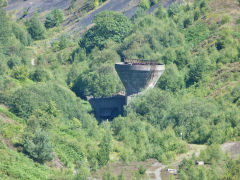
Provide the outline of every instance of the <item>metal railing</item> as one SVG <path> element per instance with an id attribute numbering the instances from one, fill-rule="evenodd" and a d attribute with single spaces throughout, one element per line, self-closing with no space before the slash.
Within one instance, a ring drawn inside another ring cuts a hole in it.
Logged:
<path id="1" fill-rule="evenodd" d="M 124 59 L 124 63 L 126 64 L 139 65 L 161 65 L 157 62 L 152 60 L 136 59 Z"/>

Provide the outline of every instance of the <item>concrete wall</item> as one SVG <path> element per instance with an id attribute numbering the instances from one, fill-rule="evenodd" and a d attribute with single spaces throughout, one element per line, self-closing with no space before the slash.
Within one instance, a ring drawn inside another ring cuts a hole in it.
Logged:
<path id="1" fill-rule="evenodd" d="M 111 120 L 119 115 L 122 115 L 124 111 L 123 106 L 124 108 L 125 102 L 125 96 L 123 95 L 116 95 L 116 96 L 104 98 L 90 98 L 89 101 L 91 105 L 94 110 L 94 112 L 96 119 L 100 121 L 108 119 Z"/>
<path id="2" fill-rule="evenodd" d="M 165 65 L 153 64 L 140 64 L 122 63 L 124 62 L 115 64 L 115 68 L 126 90 L 126 96 L 122 95 L 117 95 L 112 97 L 104 98 L 90 98 L 89 101 L 94 111 L 95 116 L 97 120 L 101 121 L 106 119 L 111 120 L 119 115 L 123 114 L 124 110 L 124 105 L 128 104 L 128 103 L 132 97 L 144 92 L 149 89 L 154 87 L 165 69 Z"/>

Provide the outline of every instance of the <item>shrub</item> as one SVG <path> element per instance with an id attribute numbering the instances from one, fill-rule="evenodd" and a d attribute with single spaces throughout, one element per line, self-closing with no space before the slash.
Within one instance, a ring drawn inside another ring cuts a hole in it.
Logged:
<path id="1" fill-rule="evenodd" d="M 29 74 L 26 67 L 24 66 L 17 66 L 13 68 L 11 75 L 12 77 L 20 81 L 24 81 L 28 79 L 29 75 Z"/>
<path id="2" fill-rule="evenodd" d="M 10 20 L 6 13 L 3 9 L 0 8 L 0 43 L 1 43 L 5 44 L 8 40 L 10 36 L 11 38 L 11 31 Z"/>
<path id="3" fill-rule="evenodd" d="M 69 38 L 70 40 L 70 37 L 66 35 L 63 35 L 59 38 L 60 39 L 52 43 L 52 47 L 54 51 L 57 51 L 65 49 L 69 44 L 70 42 Z"/>
<path id="4" fill-rule="evenodd" d="M 41 83 L 38 84 L 24 87 L 13 93 L 13 94 L 9 100 L 8 103 L 11 112 L 12 112 L 19 116 L 25 118 L 29 118 L 27 117 L 31 116 L 35 109 L 39 108 L 39 107 L 44 105 L 49 102 L 52 101 L 56 103 L 56 107 L 61 111 L 64 117 L 71 119 L 75 117 L 81 119 L 82 115 L 83 115 L 82 110 L 78 101 L 72 92 L 63 87 L 60 86 L 52 83 L 45 84 Z"/>
<path id="5" fill-rule="evenodd" d="M 49 80 L 50 78 L 49 72 L 41 68 L 37 68 L 31 75 L 30 73 L 30 79 L 34 81 L 41 82 L 45 82 Z"/>
<path id="6" fill-rule="evenodd" d="M 119 78 L 113 68 L 108 65 L 101 67 L 95 71 L 91 72 L 87 71 L 79 75 L 79 76 L 75 81 L 73 86 L 72 89 L 77 95 L 83 98 L 86 98 L 87 96 L 104 97 L 110 96 L 115 93 L 119 92 L 120 88 L 122 87 L 120 83 Z"/>
<path id="7" fill-rule="evenodd" d="M 144 9 L 145 9 L 145 10 L 150 8 L 150 4 L 151 5 L 149 0 L 141 0 L 139 6 Z"/>
<path id="8" fill-rule="evenodd" d="M 184 29 L 185 28 L 186 28 L 193 23 L 191 22 L 190 18 L 186 18 L 183 22 Z"/>
<path id="9" fill-rule="evenodd" d="M 31 36 L 34 40 L 39 40 L 44 39 L 46 35 L 46 31 L 43 25 L 36 14 L 29 20 L 25 22 L 27 23 L 25 23 L 27 27 L 27 29 Z"/>
<path id="10" fill-rule="evenodd" d="M 200 15 L 200 11 L 198 10 L 197 9 L 194 13 L 194 21 L 197 21 L 199 19 Z"/>
<path id="11" fill-rule="evenodd" d="M 206 24 L 205 24 L 201 22 L 197 22 L 197 23 L 190 27 L 185 30 L 184 32 L 186 40 L 192 43 L 194 47 L 198 45 L 201 41 L 205 40 L 209 36 L 210 32 Z"/>
<path id="12" fill-rule="evenodd" d="M 85 161 L 78 161 L 77 160 L 76 165 L 77 172 L 74 178 L 72 179 L 77 180 L 87 180 L 90 175 L 90 169 L 88 163 Z"/>
<path id="13" fill-rule="evenodd" d="M 96 9 L 99 5 L 99 0 L 94 0 L 94 6 Z"/>
<path id="14" fill-rule="evenodd" d="M 240 17 L 238 17 L 237 21 L 236 19 L 236 24 L 240 24 Z"/>
<path id="15" fill-rule="evenodd" d="M 7 64 L 10 69 L 12 69 L 16 66 L 20 66 L 21 64 L 21 59 L 18 57 L 12 57 L 8 60 Z"/>
<path id="16" fill-rule="evenodd" d="M 64 20 L 64 16 L 63 11 L 58 9 L 55 9 L 53 10 L 46 16 L 45 25 L 46 28 L 51 28 L 57 26 L 59 26 Z"/>
<path id="17" fill-rule="evenodd" d="M 12 30 L 15 36 L 22 44 L 26 46 L 30 45 L 32 40 L 30 34 L 29 34 L 24 26 L 16 23 L 14 23 L 12 27 Z"/>
<path id="18" fill-rule="evenodd" d="M 0 8 L 7 6 L 8 2 L 7 0 L 0 0 Z"/>
<path id="19" fill-rule="evenodd" d="M 181 89 L 185 86 L 184 77 L 178 70 L 175 64 L 174 64 L 167 66 L 167 67 L 158 84 L 159 87 L 164 90 L 169 90 L 173 92 L 175 92 Z"/>
<path id="20" fill-rule="evenodd" d="M 44 163 L 45 161 L 49 161 L 53 159 L 53 151 L 48 135 L 45 131 L 37 130 L 35 133 L 33 138 L 27 137 L 25 137 L 23 145 L 24 154 L 25 153 L 35 160 L 41 163 Z"/>
<path id="21" fill-rule="evenodd" d="M 168 11 L 168 15 L 171 17 L 177 15 L 179 12 L 180 14 L 181 9 L 182 10 L 180 5 L 177 3 L 173 3 L 169 6 Z"/>
<path id="22" fill-rule="evenodd" d="M 134 21 L 136 21 L 136 19 L 144 17 L 146 15 L 146 11 L 142 8 L 141 7 L 137 8 L 137 9 L 135 13 L 132 17 L 131 19 Z"/>
<path id="23" fill-rule="evenodd" d="M 230 17 L 227 15 L 225 15 L 222 17 L 221 24 L 225 24 L 230 22 Z"/>
<path id="24" fill-rule="evenodd" d="M 167 11 L 163 8 L 161 4 L 160 4 L 158 9 L 157 10 L 155 14 L 155 16 L 161 19 L 168 17 L 167 16 Z"/>

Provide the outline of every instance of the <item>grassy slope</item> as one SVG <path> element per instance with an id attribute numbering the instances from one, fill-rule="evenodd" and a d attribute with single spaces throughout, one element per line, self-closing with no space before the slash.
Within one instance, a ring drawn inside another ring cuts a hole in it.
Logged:
<path id="1" fill-rule="evenodd" d="M 17 149 L 12 145 L 18 143 L 24 130 L 24 121 L 8 111 L 5 107 L 0 106 L 0 155 L 1 153 L 0 160 L 0 179 L 48 179 L 49 176 L 54 174 L 54 170 L 49 168 L 45 165 L 40 165 L 42 164 L 37 163 L 30 159 L 26 155 L 17 152 Z"/>

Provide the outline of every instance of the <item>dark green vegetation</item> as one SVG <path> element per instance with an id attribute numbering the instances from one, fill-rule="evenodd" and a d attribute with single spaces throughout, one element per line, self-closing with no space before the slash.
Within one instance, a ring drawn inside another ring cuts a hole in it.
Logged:
<path id="1" fill-rule="evenodd" d="M 154 158 L 163 163 L 167 163 L 175 159 L 178 154 L 186 152 L 187 143 L 205 144 L 209 145 L 208 149 L 192 159 L 183 161 L 180 170 L 181 179 L 216 179 L 215 177 L 226 179 L 239 178 L 239 161 L 232 160 L 222 155 L 217 145 L 230 140 L 236 140 L 240 135 L 240 99 L 239 70 L 240 47 L 239 18 L 240 14 L 236 13 L 234 17 L 227 14 L 216 17 L 215 9 L 220 8 L 216 0 L 198 0 L 181 5 L 172 3 L 168 9 L 159 7 L 154 14 L 148 16 L 145 10 L 159 1 L 143 1 L 132 21 L 120 13 L 110 11 L 99 13 L 94 20 L 94 25 L 81 37 L 68 35 L 61 32 L 63 17 L 62 12 L 54 10 L 47 15 L 44 26 L 37 15 L 32 16 L 29 20 L 13 21 L 1 8 L 0 13 L 0 103 L 7 106 L 0 107 L 0 178 L 39 179 L 87 179 L 93 171 L 107 165 L 112 161 L 122 161 L 126 163 L 133 161 L 142 161 L 150 158 Z M 113 95 L 124 90 L 122 85 L 114 69 L 114 63 L 130 58 L 137 59 L 150 59 L 166 64 L 166 70 L 155 88 L 144 95 L 134 99 L 126 109 L 125 116 L 116 118 L 111 122 L 98 123 L 92 114 L 88 102 L 83 100 L 90 96 L 103 97 Z M 141 167 L 133 176 L 136 180 L 144 177 L 145 170 Z M 203 160 L 210 165 L 194 168 L 194 160 Z M 230 2 L 226 1 L 224 5 L 235 8 L 238 1 Z M 106 173 L 103 179 L 115 179 L 111 174 Z M 180 133 L 184 134 L 181 141 Z M 124 179 L 124 174 L 118 177 Z M 0 7 L 4 4 L 0 0 Z M 95 1 L 96 8 L 99 2 Z"/>
<path id="2" fill-rule="evenodd" d="M 46 16 L 45 25 L 46 28 L 51 28 L 57 26 L 59 26 L 64 20 L 64 16 L 63 11 L 55 9 L 56 10 L 53 10 Z"/>

